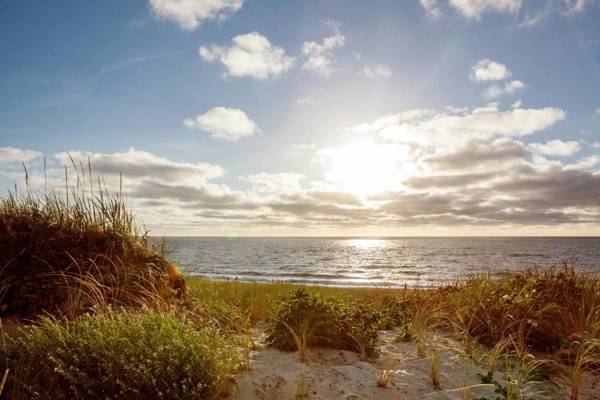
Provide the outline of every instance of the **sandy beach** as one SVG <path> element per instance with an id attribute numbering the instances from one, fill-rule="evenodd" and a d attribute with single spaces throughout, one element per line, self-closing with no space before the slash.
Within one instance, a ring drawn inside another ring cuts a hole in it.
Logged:
<path id="1" fill-rule="evenodd" d="M 441 386 L 438 390 L 432 387 L 430 375 L 431 368 L 429 359 L 416 357 L 417 348 L 415 342 L 394 342 L 396 331 L 382 331 L 379 340 L 381 355 L 375 360 L 362 361 L 356 352 L 321 348 L 311 349 L 308 362 L 302 364 L 296 352 L 285 352 L 264 346 L 264 336 L 256 329 L 257 348 L 252 354 L 252 369 L 241 373 L 235 377 L 235 390 L 229 398 L 233 400 L 264 400 L 297 399 L 334 400 L 341 399 L 356 400 L 429 399 L 450 400 L 472 398 L 495 398 L 494 386 L 481 384 L 478 375 L 487 373 L 484 366 L 470 358 L 466 358 L 459 352 L 460 345 L 447 334 L 439 333 L 437 337 L 440 349 L 440 368 Z M 555 378 L 555 382 L 531 383 L 527 390 L 530 399 L 568 399 L 568 388 L 563 379 Z M 595 400 L 600 398 L 598 378 L 586 373 L 579 399 Z M 390 382 L 386 388 L 379 387 L 377 382 L 383 370 L 390 370 Z M 494 373 L 494 379 L 502 381 L 502 371 Z M 468 391 L 462 388 L 472 385 L 471 397 L 465 397 Z M 300 378 L 305 382 L 299 386 Z M 303 386 L 304 394 L 298 389 Z"/>

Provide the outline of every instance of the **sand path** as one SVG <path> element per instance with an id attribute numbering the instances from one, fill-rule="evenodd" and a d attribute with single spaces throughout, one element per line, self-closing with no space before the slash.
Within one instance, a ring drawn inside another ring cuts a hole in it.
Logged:
<path id="1" fill-rule="evenodd" d="M 235 390 L 230 398 L 234 400 L 331 399 L 371 399 L 375 400 L 400 399 L 465 399 L 462 387 L 480 383 L 477 373 L 484 374 L 484 368 L 475 365 L 459 355 L 459 345 L 448 336 L 439 336 L 441 388 L 436 390 L 432 385 L 430 375 L 430 360 L 417 358 L 415 342 L 397 343 L 393 341 L 394 332 L 385 331 L 380 334 L 379 344 L 382 351 L 378 359 L 370 362 L 362 361 L 355 352 L 318 348 L 311 349 L 309 362 L 301 363 L 297 353 L 280 351 L 272 348 L 263 348 L 253 353 L 251 370 L 239 374 L 236 378 Z M 559 385 L 547 382 L 527 387 L 535 399 L 568 399 L 567 392 Z M 581 399 L 596 400 L 600 399 L 600 389 L 596 389 L 588 375 Z M 472 399 L 484 396 L 492 400 L 496 398 L 493 387 L 477 387 L 472 389 Z M 384 369 L 392 371 L 389 387 L 383 388 L 377 385 L 378 378 Z M 297 396 L 299 386 L 304 388 L 305 396 Z M 258 334 L 257 341 L 264 343 L 264 337 Z M 497 372 L 494 377 L 501 381 L 502 374 Z M 303 380 L 303 385 L 298 384 L 299 380 Z"/>

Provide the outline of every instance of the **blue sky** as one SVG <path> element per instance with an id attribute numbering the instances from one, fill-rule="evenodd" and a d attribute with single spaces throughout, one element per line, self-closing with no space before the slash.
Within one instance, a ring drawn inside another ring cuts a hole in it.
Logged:
<path id="1" fill-rule="evenodd" d="M 373 1 L 144 0 L 45 2 L 0 0 L 0 182 L 6 189 L 20 179 L 20 160 L 41 177 L 42 154 L 47 157 L 51 178 L 57 182 L 66 151 L 82 159 L 91 158 L 99 173 L 110 176 L 123 171 L 132 205 L 155 233 L 212 235 L 241 234 L 525 234 L 598 234 L 600 143 L 600 1 L 590 0 L 441 0 Z"/>

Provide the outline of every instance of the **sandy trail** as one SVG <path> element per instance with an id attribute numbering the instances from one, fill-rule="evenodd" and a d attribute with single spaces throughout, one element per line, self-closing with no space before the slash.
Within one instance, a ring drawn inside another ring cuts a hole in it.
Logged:
<path id="1" fill-rule="evenodd" d="M 459 345 L 447 336 L 439 336 L 441 389 L 433 389 L 430 376 L 430 360 L 416 358 L 416 343 L 397 343 L 393 341 L 394 332 L 385 331 L 380 334 L 379 343 L 382 352 L 378 359 L 370 362 L 360 360 L 359 355 L 353 352 L 330 349 L 316 348 L 311 349 L 308 363 L 301 363 L 296 352 L 284 352 L 271 348 L 263 348 L 253 353 L 252 369 L 237 376 L 235 390 L 230 398 L 236 400 L 327 399 L 371 399 L 375 400 L 400 399 L 465 399 L 462 387 L 480 383 L 477 373 L 484 374 L 484 369 L 469 362 L 459 355 Z M 563 387 L 547 382 L 527 388 L 539 399 L 567 399 L 568 395 Z M 581 399 L 600 399 L 600 389 L 596 389 L 591 381 L 587 378 Z M 490 399 L 496 399 L 493 387 L 478 387 L 472 389 L 472 399 L 484 396 Z M 382 388 L 377 385 L 377 380 L 383 369 L 392 369 L 390 383 L 387 388 Z M 304 382 L 305 396 L 296 396 L 301 376 Z M 502 374 L 497 372 L 494 377 L 501 381 Z M 257 340 L 264 343 L 264 336 Z"/>

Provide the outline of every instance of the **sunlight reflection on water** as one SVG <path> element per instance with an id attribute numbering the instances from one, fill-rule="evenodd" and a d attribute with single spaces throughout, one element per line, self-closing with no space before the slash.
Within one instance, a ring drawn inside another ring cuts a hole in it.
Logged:
<path id="1" fill-rule="evenodd" d="M 389 246 L 389 241 L 381 239 L 349 239 L 344 241 L 344 244 L 363 250 L 369 250 L 383 248 Z"/>

